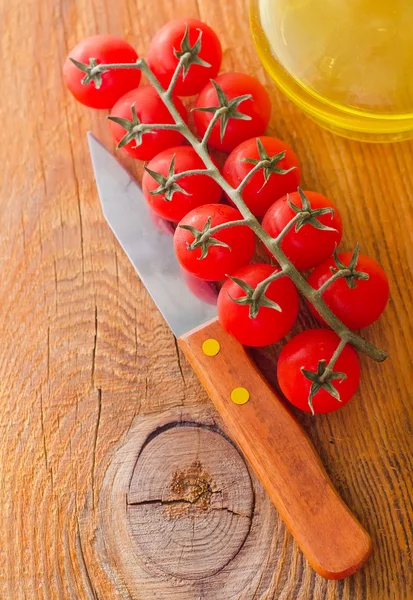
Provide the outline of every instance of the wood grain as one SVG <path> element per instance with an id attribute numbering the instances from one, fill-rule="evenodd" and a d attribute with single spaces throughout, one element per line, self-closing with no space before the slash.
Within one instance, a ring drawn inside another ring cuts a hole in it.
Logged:
<path id="1" fill-rule="evenodd" d="M 222 329 L 217 319 L 182 336 L 178 341 L 213 402 L 233 438 L 249 462 L 310 564 L 317 573 L 328 579 L 341 579 L 353 574 L 361 568 L 372 553 L 371 538 L 338 496 L 310 442 L 297 421 L 265 381 L 244 347 Z M 240 386 L 249 392 L 249 402 L 239 406 L 231 400 L 233 390 Z M 221 350 L 214 356 L 206 356 L 203 350 L 204 341 L 212 339 L 218 341 Z"/>
<path id="2" fill-rule="evenodd" d="M 350 250 L 359 239 L 365 252 L 379 259 L 391 278 L 391 302 L 382 320 L 365 332 L 369 339 L 390 352 L 390 359 L 380 366 L 362 358 L 362 386 L 356 398 L 342 411 L 315 419 L 298 414 L 340 494 L 373 536 L 375 552 L 363 571 L 341 582 L 325 582 L 310 569 L 273 510 L 266 513 L 262 541 L 248 557 L 255 564 L 238 562 L 238 577 L 247 566 L 260 573 L 258 561 L 270 564 L 250 589 L 248 600 L 409 600 L 413 595 L 412 543 L 413 507 L 411 455 L 413 450 L 412 358 L 413 326 L 411 318 L 413 272 L 412 143 L 393 145 L 364 145 L 335 137 L 312 123 L 276 90 L 258 62 L 249 33 L 245 2 L 196 0 L 145 2 L 141 0 L 0 0 L 0 54 L 2 58 L 2 119 L 0 219 L 0 308 L 1 330 L 0 383 L 0 598 L 7 600 L 126 600 L 151 600 L 172 585 L 170 579 L 146 572 L 140 582 L 132 579 L 135 563 L 132 557 L 125 571 L 105 554 L 108 536 L 115 533 L 109 513 L 102 511 L 108 481 L 137 423 L 175 407 L 212 407 L 201 386 L 103 220 L 95 189 L 84 132 L 90 128 L 105 144 L 110 144 L 104 112 L 94 112 L 77 105 L 63 89 L 61 66 L 68 51 L 81 37 L 100 32 L 124 35 L 143 55 L 153 32 L 173 16 L 200 16 L 216 29 L 224 45 L 224 69 L 244 69 L 267 84 L 274 102 L 270 131 L 293 145 L 302 161 L 305 187 L 321 191 L 333 198 L 342 212 L 345 230 L 343 249 Z M 259 366 L 274 386 L 277 347 L 253 353 Z M 215 600 L 217 595 L 206 582 L 198 597 Z M 193 600 L 184 581 L 174 578 L 178 600 L 182 591 Z M 300 326 L 312 320 L 303 316 Z"/>
<path id="3" fill-rule="evenodd" d="M 96 545 L 99 560 L 116 586 L 121 581 L 124 598 L 161 598 L 166 600 L 204 598 L 223 600 L 230 598 L 250 599 L 265 593 L 274 574 L 273 566 L 281 549 L 282 536 L 274 544 L 274 532 L 279 529 L 271 502 L 254 476 L 250 477 L 246 464 L 238 451 L 220 429 L 209 408 L 182 407 L 160 413 L 136 422 L 117 451 L 105 476 L 100 493 Z M 87 522 L 89 515 L 85 510 L 82 521 Z"/>

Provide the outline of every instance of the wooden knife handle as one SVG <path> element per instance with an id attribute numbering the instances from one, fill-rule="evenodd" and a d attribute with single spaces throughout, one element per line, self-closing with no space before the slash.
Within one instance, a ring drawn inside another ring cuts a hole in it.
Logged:
<path id="1" fill-rule="evenodd" d="M 329 579 L 340 579 L 355 573 L 371 555 L 372 548 L 371 538 L 341 499 L 334 488 L 312 444 L 296 420 L 266 382 L 242 345 L 224 331 L 216 319 L 181 337 L 179 343 L 223 419 L 233 438 L 244 454 L 312 567 L 322 576 Z M 247 395 L 245 389 L 249 394 L 249 400 L 244 404 L 236 404 L 232 399 L 243 401 Z M 245 388 L 240 391 L 232 392 L 237 388 Z"/>

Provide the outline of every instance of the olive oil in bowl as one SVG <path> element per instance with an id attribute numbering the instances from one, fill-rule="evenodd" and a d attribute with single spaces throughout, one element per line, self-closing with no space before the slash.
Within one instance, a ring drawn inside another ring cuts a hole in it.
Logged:
<path id="1" fill-rule="evenodd" d="M 280 89 L 321 125 L 346 137 L 370 141 L 392 141 L 413 138 L 413 2 L 409 0 L 251 0 L 251 27 L 260 58 Z"/>

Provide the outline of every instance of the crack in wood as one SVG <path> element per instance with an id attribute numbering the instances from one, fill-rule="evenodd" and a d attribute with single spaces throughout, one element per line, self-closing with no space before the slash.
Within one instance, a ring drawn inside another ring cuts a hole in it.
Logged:
<path id="1" fill-rule="evenodd" d="M 243 517 L 251 520 L 251 516 L 233 510 L 229 508 L 224 506 L 220 507 L 214 507 L 202 508 L 196 505 L 199 497 L 194 501 L 182 499 L 170 499 L 172 500 L 157 499 L 145 500 L 137 502 L 127 502 L 128 507 L 133 506 L 158 505 L 162 506 L 179 505 L 191 505 L 200 510 L 207 512 L 210 510 L 215 511 L 219 511 L 223 510 L 235 516 Z M 218 492 L 211 492 L 214 493 L 220 493 Z"/>
<path id="2" fill-rule="evenodd" d="M 117 253 L 118 248 L 116 244 L 115 244 L 114 251 L 115 264 L 116 278 L 116 283 L 118 291 L 119 291 L 119 280 L 120 282 L 119 275 L 118 255 Z"/>
<path id="3" fill-rule="evenodd" d="M 79 565 L 84 581 L 86 585 L 86 590 L 91 600 L 99 600 L 99 597 L 93 585 L 86 563 L 83 548 L 79 526 L 78 524 L 76 535 L 76 544 L 78 552 L 77 553 L 79 561 Z"/>
<path id="4" fill-rule="evenodd" d="M 92 464 L 91 488 L 92 494 L 92 500 L 93 510 L 95 510 L 95 482 L 96 460 L 96 453 L 99 430 L 101 417 L 102 407 L 102 391 L 99 387 L 97 391 L 98 393 L 98 404 L 97 419 L 95 429 L 93 445 Z"/>
<path id="5" fill-rule="evenodd" d="M 135 365 L 137 365 L 138 357 L 138 340 L 137 321 L 137 311 L 135 307 L 134 312 L 135 316 L 134 321 L 134 327 L 135 347 Z"/>
<path id="6" fill-rule="evenodd" d="M 48 326 L 47 331 L 47 361 L 46 365 L 47 377 L 48 383 L 50 380 L 50 326 Z"/>
<path id="7" fill-rule="evenodd" d="M 69 136 L 69 149 L 72 161 L 75 188 L 78 211 L 79 219 L 79 228 L 81 251 L 82 280 L 84 286 L 85 271 L 84 258 L 84 244 L 83 225 L 83 221 L 81 207 L 80 190 L 79 181 L 76 172 L 76 164 L 73 146 L 72 138 L 73 137 Z M 67 125 L 69 130 L 69 122 L 67 113 L 66 109 L 65 113 Z"/>
<path id="8" fill-rule="evenodd" d="M 177 339 L 176 336 L 173 336 L 176 353 L 178 366 L 180 373 L 182 379 L 185 386 L 186 386 L 186 384 L 183 372 L 181 361 L 180 352 Z"/>
<path id="9" fill-rule="evenodd" d="M 92 353 L 92 363 L 91 376 L 92 386 L 94 389 L 95 385 L 94 376 L 95 376 L 95 372 L 96 350 L 97 346 L 98 326 L 98 312 L 97 305 L 95 305 L 94 320 L 94 343 Z"/>

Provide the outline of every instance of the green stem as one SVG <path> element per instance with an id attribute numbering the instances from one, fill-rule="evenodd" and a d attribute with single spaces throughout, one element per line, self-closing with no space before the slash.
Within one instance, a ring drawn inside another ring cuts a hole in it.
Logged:
<path id="1" fill-rule="evenodd" d="M 342 338 L 338 346 L 330 360 L 323 374 L 320 376 L 319 380 L 322 384 L 332 372 L 337 361 L 342 352 L 347 344 L 347 340 L 344 338 Z"/>
<path id="2" fill-rule="evenodd" d="M 90 75 L 92 76 L 105 71 L 111 70 L 122 69 L 135 69 L 142 70 L 142 65 L 144 61 L 143 59 L 139 59 L 134 63 L 125 63 L 103 64 L 99 64 L 91 70 Z"/>
<path id="3" fill-rule="evenodd" d="M 144 132 L 146 130 L 150 132 L 152 131 L 159 130 L 170 130 L 182 132 L 182 128 L 180 125 L 174 124 L 141 124 L 136 126 L 136 130 L 139 130 Z"/>
<path id="4" fill-rule="evenodd" d="M 303 212 L 296 214 L 274 240 L 277 245 L 279 245 L 285 236 L 294 226 L 301 218 L 302 220 Z"/>
<path id="5" fill-rule="evenodd" d="M 220 231 L 229 228 L 237 226 L 250 226 L 250 222 L 244 219 L 240 220 L 237 220 L 224 223 L 223 223 L 212 228 L 207 231 L 201 239 L 200 241 L 205 241 L 211 237 L 211 236 Z"/>
<path id="6" fill-rule="evenodd" d="M 226 111 L 226 107 L 222 107 L 214 114 L 206 130 L 201 142 L 202 147 L 206 150 L 209 139 L 213 129 L 215 125 L 219 120 L 222 114 Z"/>
<path id="7" fill-rule="evenodd" d="M 262 160 L 254 166 L 254 168 L 250 170 L 242 181 L 239 185 L 234 191 L 241 193 L 244 188 L 249 181 L 256 173 L 264 168 L 270 164 L 268 160 Z"/>
<path id="8" fill-rule="evenodd" d="M 286 273 L 282 270 L 276 271 L 270 276 L 258 284 L 253 293 L 252 298 L 254 300 L 259 300 L 263 294 L 265 294 L 270 284 L 274 281 L 286 275 Z"/>
<path id="9" fill-rule="evenodd" d="M 167 90 L 165 92 L 165 97 L 170 99 L 184 64 L 190 54 L 191 53 L 186 53 L 182 56 L 181 56 L 180 60 L 172 78 L 169 85 Z"/>
<path id="10" fill-rule="evenodd" d="M 208 169 L 192 169 L 194 170 L 190 170 L 179 173 L 176 174 L 171 177 L 171 181 L 175 182 L 176 181 L 184 177 L 191 176 L 200 175 L 204 175 L 211 176 L 211 171 Z"/>
<path id="11" fill-rule="evenodd" d="M 185 122 L 171 99 L 149 67 L 143 59 L 139 59 L 140 63 L 139 67 L 142 72 L 148 79 L 151 84 L 158 93 L 174 119 L 176 124 L 180 126 L 181 132 L 194 148 L 202 159 L 203 158 L 198 150 L 201 144 L 195 135 L 191 131 Z M 207 168 L 214 167 L 211 171 L 211 177 L 214 177 L 214 173 L 218 170 L 208 154 L 207 152 L 208 157 L 208 161 L 202 160 Z M 177 67 L 178 73 L 183 67 L 182 57 Z"/>
<path id="12" fill-rule="evenodd" d="M 377 348 L 346 327 L 328 307 L 316 290 L 311 287 L 306 280 L 285 255 L 280 246 L 280 240 L 285 234 L 283 230 L 276 240 L 266 232 L 244 202 L 241 193 L 246 184 L 257 171 L 265 166 L 267 160 L 257 164 L 247 175 L 236 190 L 226 181 L 211 158 L 205 145 L 197 139 L 186 124 L 174 104 L 172 99 L 162 86 L 147 64 L 142 58 L 135 63 L 129 64 L 99 65 L 95 68 L 102 71 L 111 69 L 138 68 L 146 76 L 165 104 L 182 134 L 192 146 L 203 161 L 211 176 L 231 199 L 254 232 L 278 261 L 283 273 L 289 276 L 297 288 L 306 299 L 311 302 L 324 321 L 337 333 L 344 343 L 348 342 L 360 351 L 377 361 L 383 361 L 387 357 L 387 353 Z M 181 59 L 177 67 L 178 74 L 183 67 Z"/>
<path id="13" fill-rule="evenodd" d="M 343 269 L 339 270 L 328 279 L 323 285 L 318 288 L 318 295 L 321 297 L 328 287 L 338 279 L 351 275 L 351 271 L 348 269 Z"/>

